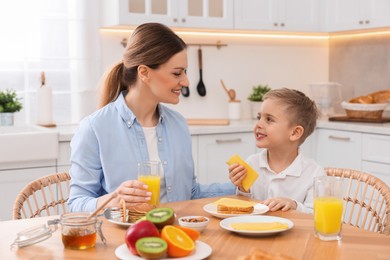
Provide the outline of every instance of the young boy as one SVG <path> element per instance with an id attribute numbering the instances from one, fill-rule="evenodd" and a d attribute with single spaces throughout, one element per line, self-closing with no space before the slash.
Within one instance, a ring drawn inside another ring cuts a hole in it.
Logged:
<path id="1" fill-rule="evenodd" d="M 242 186 L 242 181 L 246 176 L 246 171 L 244 167 L 236 163 L 229 166 L 229 178 L 238 188 L 237 193 L 253 197 L 260 200 L 273 211 L 281 210 L 286 211 L 292 209 L 308 213 L 313 213 L 313 177 L 325 174 L 324 169 L 312 160 L 307 158 L 299 152 L 299 147 L 314 130 L 318 116 L 318 111 L 314 102 L 301 92 L 296 90 L 284 88 L 272 90 L 266 94 L 258 115 L 258 120 L 254 127 L 254 132 L 257 148 L 264 148 L 258 153 L 251 156 L 245 161 L 258 172 L 259 176 L 248 192 Z"/>

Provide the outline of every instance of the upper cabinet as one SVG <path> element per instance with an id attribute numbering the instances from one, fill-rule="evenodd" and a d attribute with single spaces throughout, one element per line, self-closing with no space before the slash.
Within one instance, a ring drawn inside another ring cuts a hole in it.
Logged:
<path id="1" fill-rule="evenodd" d="M 327 16 L 327 31 L 338 31 L 347 30 L 366 29 L 384 27 L 390 26 L 390 17 L 389 13 L 390 7 L 390 1 L 386 0 L 328 0 Z"/>
<path id="2" fill-rule="evenodd" d="M 168 26 L 177 27 L 212 28 L 229 29 L 233 29 L 233 0 L 102 0 L 102 27 L 137 25 L 147 22 L 157 22 L 162 23 Z"/>
<path id="3" fill-rule="evenodd" d="M 235 29 L 271 30 L 276 31 L 300 31 L 315 32 L 320 30 L 319 1 L 317 0 L 253 0 L 237 1 L 234 1 L 234 23 Z"/>

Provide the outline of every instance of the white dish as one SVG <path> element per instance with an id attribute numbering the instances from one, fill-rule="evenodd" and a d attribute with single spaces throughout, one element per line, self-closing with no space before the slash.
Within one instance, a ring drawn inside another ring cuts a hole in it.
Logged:
<path id="1" fill-rule="evenodd" d="M 217 205 L 213 203 L 209 203 L 211 204 L 206 204 L 203 208 L 205 211 L 216 217 L 221 218 L 225 218 L 237 216 L 241 216 L 256 215 L 263 214 L 269 211 L 269 209 L 266 205 L 258 203 L 254 205 L 254 211 L 250 214 L 222 214 L 217 212 Z"/>
<path id="2" fill-rule="evenodd" d="M 127 227 L 129 227 L 135 224 L 136 223 L 129 223 L 120 221 L 120 219 L 108 219 L 109 222 L 122 226 Z"/>
<path id="3" fill-rule="evenodd" d="M 212 248 L 207 244 L 201 241 L 196 241 L 196 249 L 189 255 L 185 257 L 171 258 L 164 258 L 161 260 L 166 260 L 173 259 L 178 260 L 182 259 L 189 260 L 197 260 L 204 259 L 211 255 L 212 251 Z M 133 260 L 144 259 L 139 256 L 136 256 L 131 253 L 127 247 L 126 244 L 123 244 L 118 247 L 117 247 L 115 251 L 115 255 L 120 259 L 125 260 Z"/>
<path id="4" fill-rule="evenodd" d="M 266 236 L 286 231 L 290 229 L 294 226 L 293 222 L 291 220 L 279 217 L 267 216 L 243 216 L 241 217 L 235 217 L 227 218 L 221 221 L 220 224 L 221 227 L 226 230 L 240 234 L 248 236 Z M 272 230 L 266 230 L 262 231 L 256 230 L 251 231 L 245 230 L 237 230 L 230 227 L 231 222 L 232 223 L 241 223 L 244 222 L 249 222 L 253 223 L 254 222 L 258 223 L 265 222 L 265 223 L 270 222 L 277 222 L 284 223 L 288 225 L 288 229 Z"/>

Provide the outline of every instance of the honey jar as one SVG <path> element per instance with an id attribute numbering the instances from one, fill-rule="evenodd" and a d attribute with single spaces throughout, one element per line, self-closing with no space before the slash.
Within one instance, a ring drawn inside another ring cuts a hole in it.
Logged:
<path id="1" fill-rule="evenodd" d="M 62 241 L 65 248 L 82 250 L 90 248 L 95 246 L 96 242 L 96 233 L 98 233 L 105 244 L 105 239 L 101 230 L 102 221 L 98 220 L 96 216 L 92 217 L 88 219 L 90 213 L 82 213 L 66 213 L 61 215 L 60 223 L 62 228 L 61 232 L 62 236 Z"/>

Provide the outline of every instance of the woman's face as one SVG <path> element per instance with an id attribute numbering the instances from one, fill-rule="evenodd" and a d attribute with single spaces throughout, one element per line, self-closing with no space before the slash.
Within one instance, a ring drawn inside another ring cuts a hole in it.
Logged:
<path id="1" fill-rule="evenodd" d="M 266 148 L 270 149 L 280 147 L 282 148 L 290 142 L 290 138 L 295 127 L 290 123 L 289 111 L 288 113 L 286 106 L 277 101 L 273 99 L 266 99 L 262 104 L 260 110 L 258 114 L 258 120 L 254 128 L 254 133 L 256 141 L 256 146 L 260 148 Z"/>
<path id="2" fill-rule="evenodd" d="M 165 63 L 160 65 L 158 69 L 152 70 L 151 75 L 150 82 L 149 82 L 151 91 L 159 102 L 167 103 L 172 104 L 177 104 L 179 101 L 179 97 L 181 93 L 181 88 L 190 85 L 186 74 L 187 62 L 187 52 L 188 51 L 184 50 L 174 55 Z"/>

